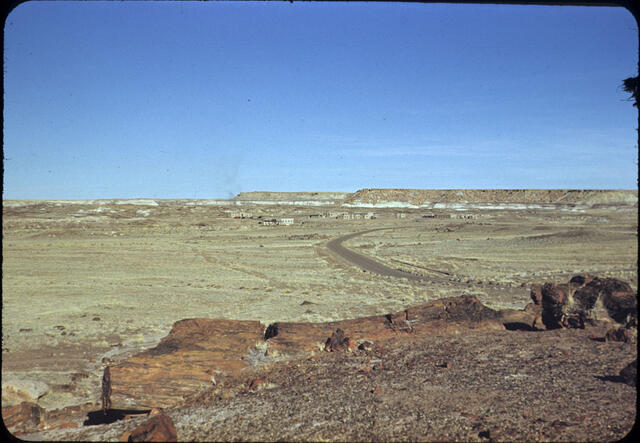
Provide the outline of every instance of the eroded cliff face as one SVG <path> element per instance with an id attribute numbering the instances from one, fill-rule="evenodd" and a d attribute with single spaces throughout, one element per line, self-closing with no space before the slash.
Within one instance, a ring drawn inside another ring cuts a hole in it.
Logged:
<path id="1" fill-rule="evenodd" d="M 505 190 L 497 189 L 433 190 L 411 189 L 363 189 L 345 197 L 344 204 L 359 205 L 399 202 L 420 206 L 434 204 L 457 203 L 498 203 L 521 204 L 582 204 L 586 205 L 605 204 L 621 204 L 630 205 L 637 204 L 637 190 L 574 190 L 552 189 L 519 189 Z"/>
<path id="2" fill-rule="evenodd" d="M 511 204 L 530 205 L 534 204 L 545 205 L 637 205 L 637 190 L 578 190 L 556 189 L 449 189 L 445 190 L 427 189 L 376 189 L 368 188 L 359 190 L 354 193 L 326 192 L 270 192 L 264 191 L 240 193 L 233 200 L 239 203 L 246 202 L 268 202 L 286 204 L 297 202 L 301 204 L 309 203 L 340 204 L 348 206 L 400 206 L 407 205 L 419 207 L 447 204 Z"/>

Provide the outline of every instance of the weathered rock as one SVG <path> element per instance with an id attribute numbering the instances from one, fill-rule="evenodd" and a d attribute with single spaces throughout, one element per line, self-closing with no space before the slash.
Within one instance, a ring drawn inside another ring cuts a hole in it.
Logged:
<path id="1" fill-rule="evenodd" d="M 507 329 L 512 330 L 535 330 L 536 320 L 539 314 L 536 310 L 527 310 L 525 307 L 525 310 L 518 310 L 508 309 L 499 311 L 501 316 L 501 320 Z M 537 306 L 532 303 L 533 306 Z"/>
<path id="2" fill-rule="evenodd" d="M 569 294 L 569 286 L 565 284 L 544 283 L 541 290 L 542 298 L 542 321 L 548 329 L 553 329 L 562 327 L 563 311 L 563 307 L 567 302 Z"/>
<path id="3" fill-rule="evenodd" d="M 8 406 L 17 405 L 24 402 L 31 403 L 35 403 L 50 391 L 50 387 L 46 383 L 20 377 L 13 377 L 3 374 L 2 389 L 2 406 Z"/>
<path id="4" fill-rule="evenodd" d="M 576 289 L 584 286 L 591 282 L 595 277 L 595 276 L 588 274 L 577 274 L 570 279 L 569 284 L 573 286 L 575 290 Z"/>
<path id="5" fill-rule="evenodd" d="M 536 284 L 531 286 L 530 296 L 532 300 L 535 305 L 541 305 L 542 301 L 542 286 L 538 284 Z"/>
<path id="6" fill-rule="evenodd" d="M 637 324 L 637 299 L 632 289 L 627 283 L 611 278 L 600 278 L 588 275 L 576 275 L 566 284 L 545 283 L 541 289 L 542 320 L 547 328 L 574 327 L 583 328 L 585 324 L 597 321 L 606 321 L 624 324 Z M 532 299 L 537 300 L 537 295 L 532 289 Z"/>
<path id="7" fill-rule="evenodd" d="M 630 320 L 630 317 L 637 317 L 637 299 L 631 287 L 625 282 L 610 278 L 602 279 L 595 277 L 587 284 L 575 292 L 573 296 L 574 302 L 574 306 L 570 309 L 587 312 L 595 318 L 609 318 L 618 323 L 624 324 Z"/>
<path id="8" fill-rule="evenodd" d="M 198 318 L 178 321 L 174 324 L 170 333 L 155 347 L 113 365 L 109 368 L 111 395 L 109 400 L 111 407 L 126 409 L 146 409 L 154 407 L 171 407 L 181 404 L 186 397 L 213 385 L 214 375 L 218 373 L 235 374 L 247 366 L 249 349 L 263 340 L 263 325 L 256 321 L 240 321 Z"/>
<path id="9" fill-rule="evenodd" d="M 607 331 L 605 335 L 605 341 L 609 342 L 613 341 L 618 342 L 629 342 L 631 338 L 630 335 L 629 330 L 625 328 L 612 328 Z"/>
<path id="10" fill-rule="evenodd" d="M 253 378 L 248 381 L 248 386 L 249 390 L 256 390 L 265 385 L 266 382 L 263 379 L 259 378 Z"/>
<path id="11" fill-rule="evenodd" d="M 343 350 L 354 350 L 355 346 L 354 342 L 348 337 L 344 337 L 344 331 L 341 329 L 337 329 L 327 340 L 324 347 L 325 351 L 331 352 Z"/>
<path id="12" fill-rule="evenodd" d="M 412 307 L 396 313 L 378 316 L 372 316 L 340 321 L 323 323 L 305 323 L 283 322 L 274 323 L 267 328 L 265 338 L 269 344 L 269 350 L 292 356 L 325 349 L 327 340 L 338 328 L 355 343 L 366 341 L 379 342 L 407 334 L 428 333 L 438 330 L 462 328 L 500 330 L 505 329 L 500 313 L 484 306 L 476 297 L 466 295 L 436 300 L 423 305 Z"/>
<path id="13" fill-rule="evenodd" d="M 545 330 L 547 329 L 542 319 L 541 291 L 541 286 L 540 289 L 540 296 L 539 303 L 533 302 L 526 305 L 523 311 L 533 317 L 533 322 L 532 320 L 531 326 L 533 330 Z"/>
<path id="14" fill-rule="evenodd" d="M 2 408 L 2 418 L 7 429 L 10 432 L 17 435 L 28 432 L 35 432 L 44 418 L 44 409 L 34 403 L 28 402 L 23 402 L 17 405 Z"/>
<path id="15" fill-rule="evenodd" d="M 136 428 L 129 434 L 125 433 L 120 441 L 137 442 L 177 442 L 177 431 L 170 417 L 165 414 L 160 414 L 154 416 Z"/>
<path id="16" fill-rule="evenodd" d="M 631 363 L 621 370 L 620 375 L 621 381 L 631 386 L 637 386 L 637 359 Z"/>

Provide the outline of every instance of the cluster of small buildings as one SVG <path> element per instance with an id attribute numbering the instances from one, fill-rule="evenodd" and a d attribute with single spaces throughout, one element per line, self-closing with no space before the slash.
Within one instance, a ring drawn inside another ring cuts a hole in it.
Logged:
<path id="1" fill-rule="evenodd" d="M 350 220 L 357 219 L 375 219 L 376 217 L 375 212 L 352 212 L 354 213 L 346 212 L 327 212 L 323 213 L 311 214 L 310 213 L 309 218 L 329 218 Z"/>
<path id="2" fill-rule="evenodd" d="M 228 211 L 230 217 L 235 219 L 239 219 L 252 218 L 252 214 L 245 211 L 239 210 L 231 210 L 233 211 Z"/>
<path id="3" fill-rule="evenodd" d="M 375 219 L 376 217 L 374 212 L 354 212 L 352 213 L 348 213 L 343 215 L 342 219 Z"/>
<path id="4" fill-rule="evenodd" d="M 303 216 L 312 219 L 324 219 L 329 218 L 347 220 L 369 220 L 377 218 L 375 212 L 361 212 L 329 211 L 331 212 L 314 213 Z M 231 210 L 227 212 L 230 218 L 239 219 L 257 219 L 259 224 L 267 226 L 272 225 L 294 225 L 294 218 L 267 218 L 261 215 L 255 217 L 252 213 L 242 210 Z M 435 212 L 423 214 L 421 218 L 430 219 L 476 219 L 478 215 L 465 213 L 452 215 L 452 214 Z M 406 219 L 410 214 L 406 212 L 395 212 L 395 218 L 400 219 Z"/>
<path id="5" fill-rule="evenodd" d="M 422 216 L 423 218 L 434 219 L 447 219 L 451 218 L 449 214 L 442 214 L 438 213 L 436 214 L 432 213 L 430 214 L 426 214 Z"/>
<path id="6" fill-rule="evenodd" d="M 294 218 L 282 218 L 278 219 L 274 218 L 264 218 L 259 221 L 259 224 L 266 226 L 275 225 L 285 225 L 285 226 L 294 224 Z"/>

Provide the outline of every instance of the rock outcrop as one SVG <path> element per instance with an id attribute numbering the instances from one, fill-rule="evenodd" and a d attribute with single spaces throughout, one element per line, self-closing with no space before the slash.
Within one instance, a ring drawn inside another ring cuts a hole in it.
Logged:
<path id="1" fill-rule="evenodd" d="M 274 192 L 262 191 L 241 193 L 234 197 L 233 201 L 237 203 L 259 202 L 263 203 L 300 204 L 310 203 L 321 204 L 344 204 L 348 206 L 365 206 L 391 204 L 404 204 L 416 206 L 429 206 L 435 204 L 475 203 L 480 204 L 544 204 L 583 205 L 637 205 L 637 190 L 579 190 L 557 189 L 544 190 L 539 189 L 391 189 L 367 188 L 358 190 L 354 193 L 328 192 Z"/>
<path id="2" fill-rule="evenodd" d="M 566 327 L 583 328 L 585 324 L 600 321 L 606 321 L 633 327 L 637 324 L 637 298 L 631 287 L 625 282 L 611 278 L 600 278 L 588 275 L 575 275 L 567 284 L 547 283 L 541 286 L 533 286 L 531 293 L 532 300 L 541 307 L 541 318 L 546 328 L 551 329 Z"/>
<path id="3" fill-rule="evenodd" d="M 4 406 L 16 405 L 25 402 L 36 403 L 40 397 L 44 396 L 50 391 L 50 387 L 44 383 L 20 377 L 13 377 L 3 373 L 2 388 L 2 401 Z"/>
<path id="4" fill-rule="evenodd" d="M 537 189 L 450 189 L 440 190 L 430 189 L 361 189 L 345 198 L 345 204 L 353 204 L 366 206 L 394 202 L 422 206 L 439 203 L 479 203 L 496 204 L 500 203 L 535 204 L 584 204 L 588 205 L 605 204 L 619 204 L 630 205 L 637 204 L 637 190 L 581 190 L 551 189 L 547 190 Z"/>

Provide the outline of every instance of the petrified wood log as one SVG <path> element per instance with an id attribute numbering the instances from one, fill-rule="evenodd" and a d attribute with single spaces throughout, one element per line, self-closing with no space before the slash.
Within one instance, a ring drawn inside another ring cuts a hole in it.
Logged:
<path id="1" fill-rule="evenodd" d="M 326 343 L 330 343 L 328 350 L 339 350 L 340 346 L 334 346 L 333 342 L 347 339 L 345 350 L 353 350 L 360 343 L 365 341 L 377 343 L 393 337 L 430 333 L 440 330 L 461 328 L 490 329 L 505 329 L 500 312 L 485 307 L 475 296 L 461 296 L 439 300 L 391 314 L 324 323 L 275 323 L 266 328 L 258 321 L 238 321 L 215 319 L 190 319 L 176 322 L 171 331 L 157 346 L 113 365 L 108 367 L 111 393 L 110 398 L 103 398 L 103 404 L 114 408 L 145 409 L 156 407 L 166 408 L 181 404 L 185 398 L 215 384 L 214 375 L 222 373 L 230 377 L 240 377 L 242 369 L 246 368 L 250 361 L 250 353 L 255 351 L 261 343 L 267 342 L 266 353 L 285 358 L 291 358 L 325 350 Z M 342 332 L 342 339 L 333 336 L 339 328 Z"/>
<path id="2" fill-rule="evenodd" d="M 115 364 L 110 367 L 111 394 L 110 405 L 115 408 L 144 409 L 155 407 L 165 408 L 175 406 L 183 402 L 183 398 L 213 384 L 214 375 L 217 371 L 235 373 L 247 366 L 246 358 L 251 347 L 263 340 L 264 327 L 260 322 L 197 318 L 178 321 L 173 326 L 169 334 L 155 347 Z"/>
<path id="3" fill-rule="evenodd" d="M 126 433 L 122 436 L 121 441 L 136 442 L 177 442 L 177 432 L 174 424 L 170 417 L 164 414 L 160 414 L 153 417 L 140 425 L 130 433 Z"/>

